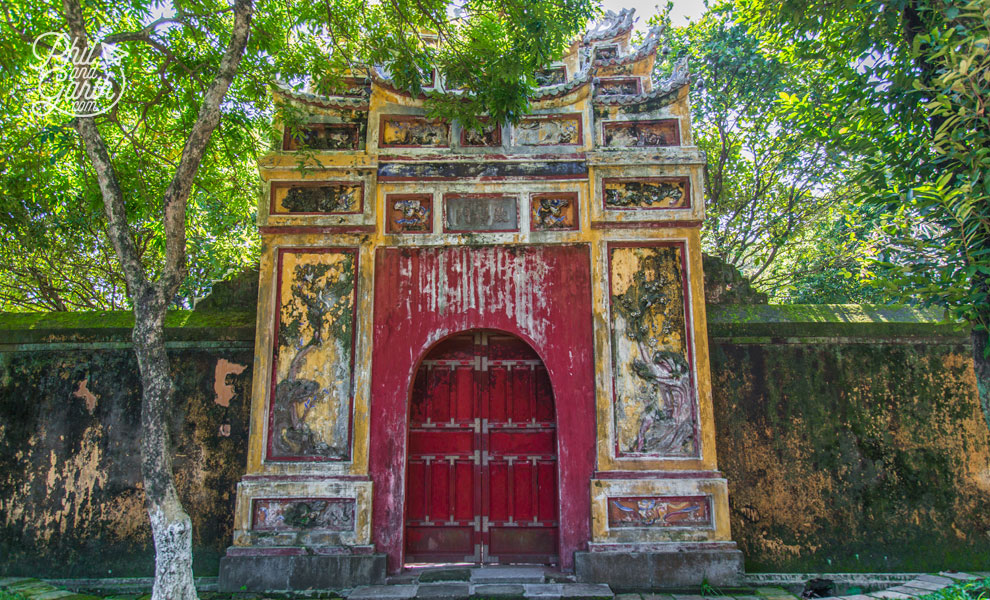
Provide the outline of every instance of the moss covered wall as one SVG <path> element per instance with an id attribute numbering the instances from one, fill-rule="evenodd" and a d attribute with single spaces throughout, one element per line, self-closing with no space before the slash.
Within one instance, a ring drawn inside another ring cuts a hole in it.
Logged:
<path id="1" fill-rule="evenodd" d="M 852 307 L 763 307 L 714 308 L 710 321 L 714 401 L 720 467 L 729 481 L 732 529 L 750 571 L 934 571 L 945 568 L 985 570 L 990 563 L 990 437 L 975 396 L 975 383 L 968 337 L 959 327 L 932 322 L 934 314 Z"/>
<path id="2" fill-rule="evenodd" d="M 135 359 L 128 343 L 127 315 L 113 313 L 96 315 L 26 316 L 0 315 L 0 573 L 55 577 L 152 575 L 153 551 L 141 487 L 139 446 L 140 386 Z M 169 351 L 176 388 L 172 425 L 177 486 L 194 523 L 194 562 L 198 575 L 216 574 L 219 558 L 230 543 L 235 487 L 245 467 L 254 330 L 240 326 L 253 315 L 209 319 L 188 313 L 172 316 L 170 333 Z"/>
<path id="3" fill-rule="evenodd" d="M 920 571 L 947 568 L 985 570 L 990 561 L 990 438 L 978 407 L 966 333 L 956 325 L 937 323 L 938 315 L 904 309 L 860 307 L 709 306 L 709 322 L 719 466 L 729 480 L 733 538 L 741 545 L 750 571 Z M 0 316 L 0 573 L 57 576 L 151 575 L 153 554 L 140 488 L 138 432 L 140 384 L 128 341 L 128 315 L 110 314 Z M 178 485 L 194 521 L 196 574 L 215 575 L 218 558 L 230 543 L 235 486 L 245 468 L 253 343 L 253 313 L 180 313 L 170 316 L 168 335 L 177 388 L 173 427 Z"/>

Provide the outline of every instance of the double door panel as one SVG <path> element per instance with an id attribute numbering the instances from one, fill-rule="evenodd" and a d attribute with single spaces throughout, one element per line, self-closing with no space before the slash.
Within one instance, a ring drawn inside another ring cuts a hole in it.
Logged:
<path id="1" fill-rule="evenodd" d="M 541 361 L 529 347 L 516 338 L 484 331 L 447 340 L 428 356 L 417 373 L 410 405 L 409 444 L 406 505 L 406 562 L 557 563 L 558 523 L 556 438 L 553 400 L 549 379 Z"/>

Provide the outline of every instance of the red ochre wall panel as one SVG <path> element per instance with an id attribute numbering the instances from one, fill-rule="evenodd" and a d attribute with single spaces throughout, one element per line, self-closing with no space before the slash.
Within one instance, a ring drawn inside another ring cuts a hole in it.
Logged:
<path id="1" fill-rule="evenodd" d="M 558 550 L 562 569 L 572 569 L 574 551 L 586 549 L 590 536 L 590 478 L 593 470 L 595 449 L 594 368 L 590 276 L 590 248 L 585 245 L 560 245 L 552 246 L 411 248 L 379 248 L 376 255 L 369 469 L 374 485 L 372 536 L 378 550 L 387 553 L 391 573 L 402 568 L 407 429 L 410 391 L 419 362 L 436 342 L 451 335 L 473 329 L 496 329 L 518 336 L 536 350 L 548 370 L 556 404 L 560 507 L 552 508 L 559 511 L 560 535 Z"/>

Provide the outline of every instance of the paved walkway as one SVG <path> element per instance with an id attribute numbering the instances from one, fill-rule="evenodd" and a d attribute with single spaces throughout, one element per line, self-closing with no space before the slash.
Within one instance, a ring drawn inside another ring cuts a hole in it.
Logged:
<path id="1" fill-rule="evenodd" d="M 886 590 L 865 594 L 840 597 L 836 600 L 911 600 L 929 594 L 958 583 L 978 579 L 976 576 L 965 573 L 953 572 L 943 572 L 938 575 L 921 575 L 914 579 L 896 586 L 888 588 Z"/>

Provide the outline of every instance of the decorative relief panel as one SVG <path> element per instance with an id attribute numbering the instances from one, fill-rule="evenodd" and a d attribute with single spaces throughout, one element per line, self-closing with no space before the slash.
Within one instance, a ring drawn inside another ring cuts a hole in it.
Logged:
<path id="1" fill-rule="evenodd" d="M 294 132 L 288 129 L 285 132 L 283 139 L 283 149 L 290 151 L 303 149 L 318 150 L 355 150 L 359 149 L 361 134 L 361 127 L 356 123 L 316 123 L 306 125 Z"/>
<path id="2" fill-rule="evenodd" d="M 532 231 L 567 230 L 578 229 L 578 194 L 573 192 L 545 193 L 533 194 L 531 198 L 531 223 L 530 227 Z"/>
<path id="3" fill-rule="evenodd" d="M 362 212 L 364 186 L 362 182 L 272 182 L 270 214 L 348 214 Z"/>
<path id="4" fill-rule="evenodd" d="M 594 61 L 600 61 L 610 60 L 619 57 L 619 50 L 617 45 L 606 45 L 604 46 L 599 46 L 594 49 Z"/>
<path id="5" fill-rule="evenodd" d="M 487 124 L 486 122 L 481 131 L 468 128 L 462 128 L 460 136 L 460 145 L 468 147 L 485 147 L 500 146 L 502 143 L 501 127 L 495 124 Z"/>
<path id="6" fill-rule="evenodd" d="M 518 231 L 518 211 L 516 198 L 498 195 L 474 194 L 476 195 L 445 195 L 444 200 L 444 225 L 445 231 L 452 232 L 485 232 Z"/>
<path id="7" fill-rule="evenodd" d="M 676 496 L 672 497 L 645 497 L 607 498 L 608 522 L 610 528 L 635 528 L 648 527 L 665 528 L 688 527 L 713 527 L 712 509 L 710 496 Z"/>
<path id="8" fill-rule="evenodd" d="M 647 147 L 680 146 L 679 128 L 677 119 L 661 119 L 663 120 L 604 122 L 603 127 L 603 144 L 607 147 Z"/>
<path id="9" fill-rule="evenodd" d="M 595 96 L 601 96 L 626 95 L 633 95 L 642 93 L 642 85 L 640 77 L 609 77 L 605 78 L 598 78 L 595 82 Z"/>
<path id="10" fill-rule="evenodd" d="M 550 86 L 560 84 L 566 82 L 566 68 L 563 66 L 558 66 L 538 71 L 535 76 L 538 86 Z"/>
<path id="11" fill-rule="evenodd" d="M 348 460 L 350 455 L 350 446 L 354 325 L 357 255 L 354 249 L 280 249 L 277 263 L 277 308 L 267 450 L 267 460 Z"/>
<path id="12" fill-rule="evenodd" d="M 348 498 L 322 498 L 288 499 L 254 499 L 252 503 L 252 529 L 259 531 L 315 530 L 337 532 L 353 532 L 355 528 L 355 500 Z"/>
<path id="13" fill-rule="evenodd" d="M 432 210 L 433 198 L 431 194 L 388 194 L 386 198 L 387 218 L 387 232 L 392 233 L 432 233 Z"/>
<path id="14" fill-rule="evenodd" d="M 379 147 L 448 147 L 450 138 L 449 125 L 444 122 L 411 115 L 381 115 L 379 134 L 380 138 Z"/>
<path id="15" fill-rule="evenodd" d="M 603 200 L 606 209 L 673 209 L 690 208 L 690 192 L 688 178 L 658 177 L 654 178 L 606 178 L 602 180 Z"/>
<path id="16" fill-rule="evenodd" d="M 700 451 L 697 417 L 697 399 L 690 342 L 691 338 L 687 325 L 686 271 L 683 244 L 638 247 L 619 245 L 609 247 L 614 398 L 614 426 L 617 456 L 697 457 Z"/>
<path id="17" fill-rule="evenodd" d="M 515 140 L 518 145 L 527 146 L 560 145 L 581 145 L 582 139 L 581 114 L 562 114 L 558 115 L 534 116 L 524 117 L 515 128 Z"/>

